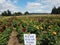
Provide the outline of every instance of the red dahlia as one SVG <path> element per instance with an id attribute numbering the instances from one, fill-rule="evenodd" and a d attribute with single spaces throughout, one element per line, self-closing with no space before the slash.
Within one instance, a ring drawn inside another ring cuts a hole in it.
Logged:
<path id="1" fill-rule="evenodd" d="M 2 29 L 5 30 L 6 28 L 6 26 L 2 26 Z"/>
<path id="2" fill-rule="evenodd" d="M 22 32 L 26 32 L 26 28 L 24 28 L 26 27 L 22 28 Z"/>
<path id="3" fill-rule="evenodd" d="M 38 19 L 39 22 L 43 22 L 43 19 Z"/>
<path id="4" fill-rule="evenodd" d="M 52 20 L 47 20 L 48 23 L 52 23 Z"/>
<path id="5" fill-rule="evenodd" d="M 0 30 L 0 32 L 4 32 L 4 30 Z"/>

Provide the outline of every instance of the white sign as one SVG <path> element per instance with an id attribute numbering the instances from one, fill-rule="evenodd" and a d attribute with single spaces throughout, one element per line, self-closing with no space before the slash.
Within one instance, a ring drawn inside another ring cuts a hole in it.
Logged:
<path id="1" fill-rule="evenodd" d="M 36 45 L 36 35 L 34 34 L 24 34 L 24 44 L 27 45 Z"/>

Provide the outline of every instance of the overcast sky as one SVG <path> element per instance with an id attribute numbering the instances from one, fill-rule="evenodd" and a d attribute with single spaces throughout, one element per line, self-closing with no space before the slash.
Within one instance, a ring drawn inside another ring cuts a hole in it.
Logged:
<path id="1" fill-rule="evenodd" d="M 9 9 L 10 11 L 15 12 L 20 12 L 24 13 L 25 11 L 29 11 L 31 13 L 50 13 L 52 9 L 54 6 L 59 7 L 60 5 L 60 0 L 0 0 L 0 13 Z"/>

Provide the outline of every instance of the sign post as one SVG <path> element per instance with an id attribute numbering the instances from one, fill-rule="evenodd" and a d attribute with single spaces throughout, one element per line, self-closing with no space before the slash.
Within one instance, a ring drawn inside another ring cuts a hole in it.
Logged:
<path id="1" fill-rule="evenodd" d="M 24 45 L 36 45 L 36 35 L 34 34 L 24 34 Z"/>

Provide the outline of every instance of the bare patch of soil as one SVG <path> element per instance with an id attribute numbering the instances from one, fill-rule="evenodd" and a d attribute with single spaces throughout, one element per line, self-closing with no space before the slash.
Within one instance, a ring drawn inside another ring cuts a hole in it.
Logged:
<path id="1" fill-rule="evenodd" d="M 17 37 L 18 33 L 17 34 L 16 30 L 13 30 L 11 34 L 10 38 L 8 42 L 8 45 L 20 45 L 20 44 Z"/>

